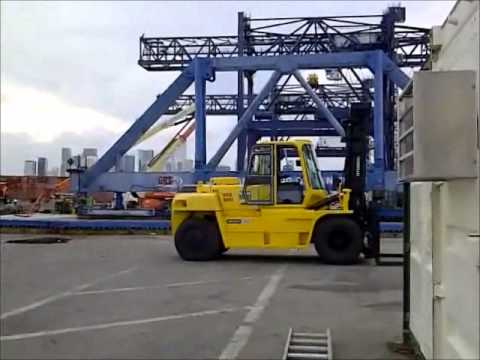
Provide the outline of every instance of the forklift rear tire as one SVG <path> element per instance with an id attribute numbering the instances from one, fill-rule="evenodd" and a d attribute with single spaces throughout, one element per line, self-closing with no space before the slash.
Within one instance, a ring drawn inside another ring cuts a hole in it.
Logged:
<path id="1" fill-rule="evenodd" d="M 205 219 L 197 218 L 188 218 L 179 227 L 175 234 L 175 245 L 177 252 L 181 258 L 187 261 L 206 261 L 211 260 L 219 256 L 222 242 L 220 234 L 217 225 L 213 222 Z"/>
<path id="2" fill-rule="evenodd" d="M 345 265 L 357 263 L 363 247 L 363 233 L 359 225 L 353 219 L 343 217 L 327 219 L 316 226 L 314 237 L 314 242 L 315 248 L 321 259 L 328 264 Z"/>

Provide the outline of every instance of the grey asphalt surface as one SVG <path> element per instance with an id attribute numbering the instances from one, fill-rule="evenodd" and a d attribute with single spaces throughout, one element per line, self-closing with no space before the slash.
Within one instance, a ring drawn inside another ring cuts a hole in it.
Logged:
<path id="1" fill-rule="evenodd" d="M 402 276 L 400 267 L 381 267 L 365 264 L 341 267 L 321 264 L 314 251 L 230 251 L 220 260 L 209 262 L 183 262 L 177 255 L 170 236 L 69 236 L 72 240 L 65 244 L 8 244 L 8 240 L 41 236 L 35 235 L 1 234 L 1 359 L 20 358 L 100 358 L 217 359 L 230 342 L 233 335 L 274 274 L 285 267 L 283 276 L 257 321 L 251 324 L 253 331 L 238 355 L 239 359 L 281 359 L 289 327 L 299 331 L 323 332 L 327 327 L 332 330 L 334 359 L 383 359 L 403 358 L 387 350 L 387 342 L 400 339 L 402 322 Z M 401 240 L 392 239 L 392 247 Z M 33 303 L 33 308 L 23 308 Z"/>

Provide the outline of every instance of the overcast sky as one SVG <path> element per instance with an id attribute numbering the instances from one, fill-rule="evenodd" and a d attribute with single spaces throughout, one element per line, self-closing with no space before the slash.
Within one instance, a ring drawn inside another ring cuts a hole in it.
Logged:
<path id="1" fill-rule="evenodd" d="M 150 73 L 137 66 L 139 35 L 175 36 L 237 34 L 237 11 L 243 11 L 254 17 L 311 16 L 369 14 L 381 14 L 388 6 L 398 2 L 387 1 L 283 2 L 240 1 L 224 2 L 38 2 L 1 1 L 1 173 L 22 175 L 24 160 L 45 156 L 49 159 L 49 166 L 59 166 L 61 147 L 72 147 L 74 154 L 84 147 L 97 147 L 101 152 L 107 149 L 169 84 L 177 74 L 173 73 Z M 407 8 L 407 25 L 429 27 L 442 24 L 453 5 L 454 1 L 406 1 L 401 4 Z M 207 123 L 208 156 L 215 151 L 234 124 L 234 119 L 209 117 Z M 160 149 L 175 130 L 170 129 L 140 147 Z M 234 93 L 237 85 L 222 81 L 208 88 L 219 92 Z M 233 164 L 234 150 L 228 153 L 224 163 Z M 188 153 L 193 156 L 192 136 L 188 146 Z"/>

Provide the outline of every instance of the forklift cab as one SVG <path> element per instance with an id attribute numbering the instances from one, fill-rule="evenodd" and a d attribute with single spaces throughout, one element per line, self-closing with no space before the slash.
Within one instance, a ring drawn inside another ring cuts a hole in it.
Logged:
<path id="1" fill-rule="evenodd" d="M 279 205 L 293 205 L 307 207 L 311 204 L 327 196 L 325 188 L 316 161 L 310 141 L 296 141 L 294 142 L 273 142 L 256 144 L 252 149 L 242 193 L 243 201 L 248 204 Z"/>

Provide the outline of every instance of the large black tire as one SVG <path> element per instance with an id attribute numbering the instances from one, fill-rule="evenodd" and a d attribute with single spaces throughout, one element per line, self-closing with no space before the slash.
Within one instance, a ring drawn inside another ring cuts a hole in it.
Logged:
<path id="1" fill-rule="evenodd" d="M 358 263 L 360 254 L 363 248 L 363 233 L 359 225 L 352 219 L 344 217 L 332 217 L 320 222 L 316 227 L 314 235 L 314 242 L 315 248 L 321 259 L 325 262 L 330 264 L 343 265 Z"/>
<path id="2" fill-rule="evenodd" d="M 189 261 L 205 261 L 214 259 L 220 255 L 222 242 L 220 233 L 217 226 L 214 222 L 205 219 L 195 218 L 188 218 L 181 224 L 175 234 L 175 245 L 177 252 L 182 259 Z"/>

